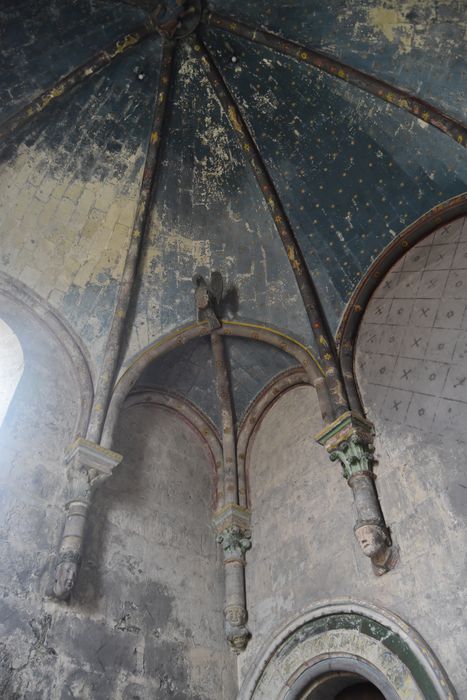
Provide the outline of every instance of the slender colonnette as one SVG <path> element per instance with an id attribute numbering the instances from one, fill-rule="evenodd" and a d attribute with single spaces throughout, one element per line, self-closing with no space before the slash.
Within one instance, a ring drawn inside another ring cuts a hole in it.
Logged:
<path id="1" fill-rule="evenodd" d="M 254 173 L 266 202 L 270 210 L 296 279 L 315 338 L 329 391 L 334 417 L 348 411 L 348 404 L 335 353 L 334 342 L 321 308 L 320 301 L 301 251 L 273 183 L 266 169 L 259 152 L 239 111 L 221 75 L 208 51 L 198 36 L 191 36 L 190 41 L 195 54 L 199 56 L 217 96 L 241 144 L 244 154 Z"/>
<path id="2" fill-rule="evenodd" d="M 213 26 L 268 47 L 282 54 L 287 55 L 297 60 L 311 65 L 327 73 L 359 88 L 391 104 L 408 112 L 445 133 L 462 146 L 467 147 L 467 130 L 466 126 L 452 117 L 445 114 L 429 103 L 360 70 L 353 68 L 321 51 L 303 46 L 297 43 L 279 37 L 268 31 L 251 27 L 234 19 L 223 17 L 215 13 L 207 13 L 207 22 Z"/>
<path id="3" fill-rule="evenodd" d="M 372 470 L 373 462 L 372 454 L 373 426 L 357 414 L 351 412 L 335 353 L 334 339 L 328 329 L 313 282 L 281 203 L 255 144 L 239 111 L 210 55 L 198 37 L 192 39 L 193 49 L 200 57 L 212 85 L 236 132 L 248 161 L 251 165 L 273 217 L 296 278 L 319 350 L 326 380 L 332 415 L 336 420 L 326 427 L 315 439 L 329 451 L 331 461 L 340 460 L 344 475 L 352 489 L 358 517 L 354 531 L 364 554 L 372 559 L 374 574 L 381 575 L 394 567 L 397 561 L 397 550 L 393 545 L 380 507 Z"/>
<path id="4" fill-rule="evenodd" d="M 74 69 L 43 92 L 36 98 L 1 124 L 0 129 L 0 139 L 4 138 L 22 126 L 36 115 L 43 111 L 46 107 L 58 98 L 67 93 L 77 85 L 110 64 L 113 60 L 154 33 L 155 29 L 154 19 L 150 16 L 146 23 L 138 26 L 128 33 L 120 37 L 80 66 Z"/>
<path id="5" fill-rule="evenodd" d="M 94 487 L 109 476 L 122 459 L 120 455 L 100 445 L 100 441 L 107 407 L 120 360 L 120 353 L 128 311 L 131 301 L 135 283 L 140 252 L 150 218 L 150 209 L 157 165 L 161 131 L 163 127 L 173 59 L 173 45 L 168 42 L 164 43 L 159 85 L 136 213 L 116 302 L 116 306 L 104 354 L 103 367 L 96 389 L 86 439 L 80 438 L 69 448 L 65 458 L 69 471 L 69 497 L 65 508 L 66 512 L 65 525 L 60 545 L 56 568 L 53 595 L 60 600 L 67 600 L 73 589 L 80 563 L 84 532 Z"/>
<path id="6" fill-rule="evenodd" d="M 222 440 L 222 461 L 218 487 L 221 497 L 213 517 L 218 542 L 222 547 L 224 567 L 224 625 L 227 641 L 236 654 L 245 649 L 251 635 L 246 625 L 247 619 L 245 577 L 245 552 L 251 547 L 250 512 L 239 505 L 238 471 L 236 453 L 236 430 L 231 383 L 226 357 L 220 314 L 223 285 L 222 275 L 217 271 L 213 271 L 209 283 L 200 275 L 195 275 L 193 279 L 195 286 L 195 302 L 198 312 L 198 320 L 208 322 L 216 379 L 221 422 Z"/>

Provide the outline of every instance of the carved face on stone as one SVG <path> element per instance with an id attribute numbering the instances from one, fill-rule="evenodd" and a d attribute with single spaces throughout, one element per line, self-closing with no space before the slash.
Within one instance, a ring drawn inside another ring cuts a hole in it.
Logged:
<path id="1" fill-rule="evenodd" d="M 384 529 L 375 524 L 365 524 L 355 528 L 355 535 L 365 555 L 369 557 L 373 557 L 382 552 L 382 551 L 387 545 L 387 538 Z"/>
<path id="2" fill-rule="evenodd" d="M 232 627 L 228 629 L 226 634 L 228 642 L 232 650 L 237 654 L 238 654 L 246 648 L 249 639 L 251 635 L 246 627 L 242 625 L 243 626 L 237 627 Z"/>
<path id="3" fill-rule="evenodd" d="M 227 622 L 234 626 L 239 626 L 243 625 L 246 621 L 246 612 L 244 608 L 240 606 L 234 606 L 226 608 L 225 613 L 225 618 Z"/>
<path id="4" fill-rule="evenodd" d="M 60 599 L 64 599 L 68 597 L 73 589 L 77 574 L 77 566 L 76 562 L 70 561 L 65 561 L 58 564 L 56 571 L 56 575 L 54 589 L 55 596 Z"/>

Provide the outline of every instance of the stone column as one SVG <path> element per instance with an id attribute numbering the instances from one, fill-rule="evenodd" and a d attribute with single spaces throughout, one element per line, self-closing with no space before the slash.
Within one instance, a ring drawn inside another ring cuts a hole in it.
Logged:
<path id="1" fill-rule="evenodd" d="M 217 542 L 221 544 L 223 553 L 225 581 L 225 596 L 224 617 L 226 638 L 232 650 L 237 654 L 245 649 L 251 635 L 246 625 L 248 616 L 246 606 L 245 581 L 245 553 L 251 546 L 250 514 L 247 509 L 237 505 L 231 504 L 226 506 L 216 513 L 214 517 L 214 523 L 217 533 Z"/>
<path id="2" fill-rule="evenodd" d="M 59 600 L 67 600 L 73 590 L 81 561 L 81 554 L 85 527 L 94 488 L 111 474 L 114 467 L 120 463 L 122 456 L 82 438 L 78 438 L 69 448 L 65 456 L 65 462 L 68 466 L 69 472 L 69 498 L 65 506 L 65 522 L 57 559 L 53 589 L 53 596 Z"/>
<path id="3" fill-rule="evenodd" d="M 372 424 L 354 412 L 348 410 L 316 436 L 316 440 L 326 448 L 332 461 L 338 460 L 342 466 L 343 474 L 352 490 L 357 514 L 357 519 L 354 529 L 355 534 L 364 554 L 371 559 L 375 575 L 381 575 L 394 568 L 398 560 L 398 549 L 392 544 L 390 534 L 384 519 L 375 486 L 373 448 L 374 429 Z"/>
<path id="4" fill-rule="evenodd" d="M 232 400 L 232 394 L 230 377 L 225 357 L 224 337 L 216 333 L 211 333 L 211 344 L 215 368 L 221 420 L 222 426 L 223 466 L 222 480 L 223 484 L 224 503 L 238 504 L 238 474 L 236 454 L 236 434 Z"/>

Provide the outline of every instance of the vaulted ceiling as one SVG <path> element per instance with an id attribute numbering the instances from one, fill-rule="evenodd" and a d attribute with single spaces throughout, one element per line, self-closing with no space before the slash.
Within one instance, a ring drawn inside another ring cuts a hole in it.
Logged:
<path id="1" fill-rule="evenodd" d="M 348 300 L 373 261 L 399 233 L 433 207 L 466 191 L 467 173 L 462 85 L 465 81 L 464 2 L 457 1 L 417 3 L 413 0 L 315 1 L 210 0 L 194 35 L 176 41 L 150 226 L 144 246 L 126 351 L 126 362 L 155 339 L 194 318 L 191 276 L 197 271 L 221 270 L 228 285 L 235 287 L 238 302 L 227 311 L 231 318 L 254 321 L 277 327 L 317 350 L 296 279 L 293 256 L 288 254 L 239 130 L 236 115 L 242 118 L 260 158 L 264 177 L 269 178 L 320 299 L 331 331 L 335 332 Z M 151 1 L 60 0 L 3 0 L 0 7 L 1 43 L 0 120 L 5 124 L 0 182 L 3 224 L 10 236 L 2 258 L 2 270 L 32 287 L 63 315 L 85 343 L 95 369 L 99 369 L 115 303 L 127 235 L 138 196 L 161 71 L 162 37 L 153 29 L 144 40 L 125 41 L 159 3 Z M 26 110 L 44 92 L 109 44 L 120 47 L 100 71 L 90 71 L 31 115 Z M 197 53 L 196 42 L 202 42 L 223 79 L 220 89 L 209 78 L 204 56 Z M 229 95 L 237 111 L 233 113 L 220 104 L 218 89 Z M 271 372 L 283 370 L 284 359 L 270 352 Z M 255 366 L 255 350 L 243 352 L 246 366 Z M 114 221 L 108 219 L 116 201 L 121 206 Z"/>

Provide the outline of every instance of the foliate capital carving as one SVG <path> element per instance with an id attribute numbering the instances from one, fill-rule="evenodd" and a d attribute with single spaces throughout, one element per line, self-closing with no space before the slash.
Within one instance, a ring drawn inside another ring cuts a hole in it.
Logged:
<path id="1" fill-rule="evenodd" d="M 74 490 L 83 491 L 88 492 L 93 487 L 110 476 L 113 470 L 121 461 L 123 457 L 119 454 L 83 438 L 78 438 L 75 442 L 70 445 L 65 455 L 65 464 L 68 465 L 70 480 L 74 486 Z"/>
<path id="2" fill-rule="evenodd" d="M 332 461 L 339 460 L 343 470 L 344 477 L 348 479 L 355 474 L 364 472 L 371 473 L 374 461 L 373 455 L 374 451 L 373 441 L 374 435 L 374 429 L 372 424 L 353 412 L 349 411 L 345 413 L 316 436 L 317 442 L 325 447 L 329 454 Z"/>
<path id="3" fill-rule="evenodd" d="M 339 461 L 342 467 L 344 477 L 348 479 L 355 474 L 365 472 L 371 472 L 373 464 L 373 457 L 374 447 L 361 441 L 358 435 L 353 435 L 347 440 L 342 442 L 339 447 L 330 452 L 329 456 L 332 461 Z"/>
<path id="4" fill-rule="evenodd" d="M 251 516 L 249 510 L 236 504 L 228 504 L 215 513 L 213 520 L 217 535 L 217 542 L 221 544 L 224 552 L 224 559 L 231 559 L 235 558 L 243 560 L 246 552 L 251 546 L 251 535 L 250 526 Z"/>
<path id="5" fill-rule="evenodd" d="M 221 533 L 217 535 L 217 542 L 221 544 L 224 554 L 224 559 L 244 559 L 246 551 L 251 548 L 251 534 L 250 530 L 243 529 L 233 524 L 232 526 L 225 528 Z"/>

